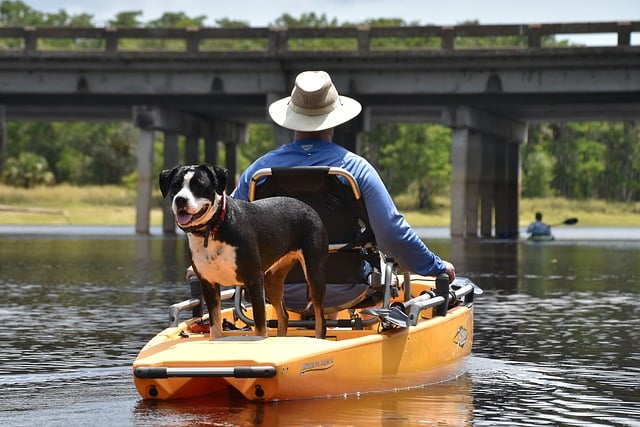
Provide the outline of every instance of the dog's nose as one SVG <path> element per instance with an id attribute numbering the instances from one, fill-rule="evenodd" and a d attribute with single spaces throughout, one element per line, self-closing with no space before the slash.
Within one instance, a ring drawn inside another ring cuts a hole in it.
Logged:
<path id="1" fill-rule="evenodd" d="M 173 201 L 175 206 L 178 208 L 183 208 L 187 206 L 188 204 L 188 199 L 184 197 L 180 196 L 176 196 Z"/>

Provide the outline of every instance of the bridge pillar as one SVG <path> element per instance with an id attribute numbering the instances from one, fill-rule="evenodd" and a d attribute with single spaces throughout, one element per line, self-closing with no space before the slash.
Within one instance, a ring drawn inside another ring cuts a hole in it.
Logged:
<path id="1" fill-rule="evenodd" d="M 495 236 L 499 238 L 515 238 L 519 237 L 518 220 L 519 201 L 520 191 L 520 148 L 518 144 L 502 144 L 502 148 L 498 153 L 496 161 L 496 170 L 495 184 L 496 198 L 495 221 Z"/>
<path id="2" fill-rule="evenodd" d="M 451 221 L 450 232 L 452 236 L 477 236 L 478 206 L 480 188 L 481 154 L 481 135 L 469 128 L 463 127 L 453 128 L 452 135 L 451 158 L 452 166 L 451 189 Z"/>
<path id="3" fill-rule="evenodd" d="M 333 142 L 355 153 L 357 152 L 357 143 L 359 134 L 364 130 L 364 123 L 361 115 L 350 121 L 336 127 L 334 131 Z"/>
<path id="4" fill-rule="evenodd" d="M 200 164 L 199 157 L 199 145 L 200 139 L 199 135 L 193 134 L 186 135 L 185 154 L 185 164 Z"/>
<path id="5" fill-rule="evenodd" d="M 265 113 L 267 117 L 268 122 L 273 124 L 273 142 L 274 148 L 287 144 L 293 141 L 294 131 L 280 126 L 273 123 L 268 113 L 268 106 L 275 101 L 289 95 L 277 93 L 268 93 L 266 96 L 267 105 L 265 108 Z"/>
<path id="6" fill-rule="evenodd" d="M 493 228 L 492 221 L 495 212 L 495 237 L 506 238 L 518 237 L 518 212 L 520 189 L 520 144 L 526 140 L 526 124 L 493 115 L 486 112 L 468 107 L 459 107 L 446 110 L 442 121 L 452 127 L 451 225 L 450 231 L 452 236 L 478 237 L 478 223 L 480 219 L 480 236 L 491 237 Z"/>
<path id="7" fill-rule="evenodd" d="M 176 132 L 164 131 L 164 138 L 163 163 L 163 169 L 170 169 L 177 165 L 177 162 L 179 158 L 178 147 L 178 135 Z M 162 229 L 163 233 L 168 234 L 175 234 L 176 222 L 171 210 L 171 200 L 167 198 L 163 200 Z"/>
<path id="8" fill-rule="evenodd" d="M 218 165 L 218 157 L 219 153 L 218 148 L 218 140 L 212 135 L 208 135 L 205 137 L 204 148 L 204 162 L 213 165 Z"/>
<path id="9" fill-rule="evenodd" d="M 152 182 L 155 182 L 153 178 L 153 161 L 155 136 L 155 132 L 153 128 L 153 119 L 148 108 L 144 107 L 136 107 L 134 110 L 134 123 L 139 129 L 139 138 L 137 146 L 137 172 L 138 176 L 137 183 L 136 212 L 136 220 L 135 229 L 136 233 L 145 234 L 149 234 L 150 222 L 151 200 Z"/>
<path id="10" fill-rule="evenodd" d="M 213 126 L 213 137 L 217 141 L 222 141 L 225 146 L 225 166 L 228 170 L 227 187 L 227 192 L 230 193 L 235 187 L 239 176 L 238 165 L 238 149 L 239 145 L 247 142 L 248 136 L 247 125 L 243 123 L 238 123 L 216 120 Z"/>
<path id="11" fill-rule="evenodd" d="M 480 210 L 481 214 L 480 223 L 480 233 L 481 237 L 492 237 L 494 207 L 496 202 L 496 193 L 494 184 L 496 173 L 496 157 L 499 145 L 499 141 L 492 135 L 485 135 L 483 146 L 482 162 L 480 180 Z"/>
<path id="12" fill-rule="evenodd" d="M 8 154 L 7 126 L 6 117 L 6 108 L 0 104 L 0 171 L 1 173 L 4 169 L 5 164 Z"/>

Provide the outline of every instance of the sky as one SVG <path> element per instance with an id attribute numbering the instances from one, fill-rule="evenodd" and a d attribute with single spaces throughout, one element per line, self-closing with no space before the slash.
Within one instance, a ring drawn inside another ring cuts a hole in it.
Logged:
<path id="1" fill-rule="evenodd" d="M 204 0 L 108 0 L 97 1 L 77 0 L 21 0 L 30 7 L 43 12 L 57 12 L 64 9 L 71 14 L 87 13 L 93 15 L 95 24 L 101 27 L 120 12 L 131 11 L 143 11 L 141 21 L 145 22 L 159 18 L 166 12 L 182 12 L 191 17 L 206 15 L 206 25 L 214 26 L 217 19 L 226 18 L 245 22 L 254 27 L 268 26 L 285 13 L 298 18 L 304 13 L 313 12 L 317 15 L 325 14 L 328 20 L 336 19 L 340 22 L 358 22 L 378 18 L 400 18 L 406 22 L 424 25 L 452 25 L 471 20 L 479 20 L 481 24 L 511 24 L 624 21 L 640 21 L 640 1 L 636 0 L 421 0 Z M 615 44 L 617 40 L 613 34 L 599 36 L 569 37 L 573 40 L 589 44 Z M 632 44 L 638 44 L 639 34 L 632 34 Z"/>

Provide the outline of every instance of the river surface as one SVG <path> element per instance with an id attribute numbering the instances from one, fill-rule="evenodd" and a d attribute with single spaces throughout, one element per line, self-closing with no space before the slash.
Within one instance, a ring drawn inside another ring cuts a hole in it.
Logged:
<path id="1" fill-rule="evenodd" d="M 0 426 L 142 426 L 245 425 L 460 426 L 640 426 L 640 229 L 600 229 L 558 228 L 557 241 L 545 243 L 449 238 L 442 229 L 421 229 L 431 249 L 455 263 L 459 275 L 470 278 L 485 291 L 475 299 L 475 340 L 466 373 L 452 381 L 406 390 L 338 398 L 256 404 L 236 398 L 173 402 L 143 401 L 133 386 L 131 363 L 147 340 L 167 325 L 169 304 L 188 298 L 188 287 L 184 282 L 184 271 L 189 259 L 184 236 L 166 237 L 153 230 L 150 236 L 135 236 L 129 228 L 91 227 L 0 227 Z"/>

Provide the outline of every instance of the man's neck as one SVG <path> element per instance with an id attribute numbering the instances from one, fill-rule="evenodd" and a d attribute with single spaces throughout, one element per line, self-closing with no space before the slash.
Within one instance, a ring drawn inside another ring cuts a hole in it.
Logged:
<path id="1" fill-rule="evenodd" d="M 319 139 L 327 141 L 332 142 L 333 134 L 333 128 L 323 130 L 319 131 L 295 131 L 295 140 L 306 139 Z"/>

